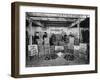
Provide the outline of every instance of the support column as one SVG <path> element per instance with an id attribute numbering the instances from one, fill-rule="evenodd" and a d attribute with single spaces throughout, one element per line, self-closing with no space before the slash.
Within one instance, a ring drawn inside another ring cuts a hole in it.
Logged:
<path id="1" fill-rule="evenodd" d="M 80 43 L 80 40 L 82 40 L 82 36 L 80 26 L 80 20 L 81 22 L 80 18 L 79 21 L 77 25 L 77 27 L 79 31 L 78 38 Z"/>
<path id="2" fill-rule="evenodd" d="M 32 45 L 32 21 L 33 20 L 29 19 L 29 28 L 30 32 L 28 33 L 30 33 L 29 44 L 30 45 Z"/>

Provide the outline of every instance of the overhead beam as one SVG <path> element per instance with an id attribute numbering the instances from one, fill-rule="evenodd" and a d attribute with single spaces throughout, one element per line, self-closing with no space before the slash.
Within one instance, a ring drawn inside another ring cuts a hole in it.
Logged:
<path id="1" fill-rule="evenodd" d="M 87 18 L 81 18 L 83 19 L 79 19 L 71 24 L 69 27 L 71 27 L 75 26 L 75 25 L 80 23 L 80 22 L 85 20 Z"/>
<path id="2" fill-rule="evenodd" d="M 40 12 L 42 13 L 38 12 L 33 12 L 35 13 L 31 12 L 28 12 L 25 14 L 31 17 L 35 17 L 33 16 L 38 17 L 54 17 L 52 18 L 57 17 L 61 17 L 66 18 L 64 17 L 75 18 L 85 18 L 89 16 L 89 15 L 76 14 L 71 14 L 59 13 L 44 13 Z"/>
<path id="3" fill-rule="evenodd" d="M 65 18 L 67 19 L 63 18 L 58 17 L 60 18 L 54 18 L 42 17 L 29 17 L 33 20 L 38 20 L 42 21 L 40 20 L 47 21 L 66 21 L 64 22 L 68 21 L 73 22 L 77 20 L 78 19 L 69 19 Z"/>

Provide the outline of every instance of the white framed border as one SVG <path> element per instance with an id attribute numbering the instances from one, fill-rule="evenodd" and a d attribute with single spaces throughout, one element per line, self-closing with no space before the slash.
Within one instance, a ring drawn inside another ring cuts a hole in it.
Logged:
<path id="1" fill-rule="evenodd" d="M 20 41 L 19 45 L 20 43 L 19 48 L 19 60 L 20 58 L 19 65 L 20 65 L 19 68 L 20 69 L 19 72 L 20 76 L 22 74 L 33 74 L 48 73 L 63 72 L 71 72 L 80 71 L 84 71 L 95 70 L 95 10 L 83 9 L 63 8 L 49 7 L 45 7 L 29 6 L 20 6 L 19 9 L 20 14 L 19 19 L 20 22 L 19 27 L 20 32 L 19 39 L 20 39 L 19 43 Z M 43 67 L 25 67 L 25 59 L 26 61 L 25 57 L 26 59 L 25 54 L 26 54 L 25 50 L 26 52 L 25 45 L 25 33 L 26 29 L 25 22 L 25 12 L 38 12 L 53 13 L 58 13 L 73 14 L 81 14 L 90 15 L 90 64 L 86 65 L 73 65 L 63 66 L 59 66 Z"/>

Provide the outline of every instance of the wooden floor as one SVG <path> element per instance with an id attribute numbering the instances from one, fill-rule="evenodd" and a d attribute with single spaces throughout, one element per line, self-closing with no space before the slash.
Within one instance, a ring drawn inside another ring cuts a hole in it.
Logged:
<path id="1" fill-rule="evenodd" d="M 40 57 L 39 56 L 32 57 L 31 58 L 26 60 L 27 62 L 26 62 L 26 67 L 42 67 L 42 66 L 62 66 L 62 65 L 80 65 L 80 64 L 89 64 L 89 62 L 88 59 L 85 57 L 85 55 L 81 55 L 79 56 L 79 55 L 74 55 L 73 59 L 72 59 L 68 57 L 68 54 L 67 57 L 65 57 L 66 55 L 64 53 L 57 53 L 55 59 L 49 59 L 48 57 L 45 57 L 49 55 L 45 55 L 45 56 L 44 55 Z M 81 57 L 80 56 L 81 56 Z M 68 58 L 69 58 L 69 59 Z"/>

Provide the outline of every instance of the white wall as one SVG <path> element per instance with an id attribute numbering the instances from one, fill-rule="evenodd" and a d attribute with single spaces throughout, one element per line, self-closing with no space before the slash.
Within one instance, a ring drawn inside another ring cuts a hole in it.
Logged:
<path id="1" fill-rule="evenodd" d="M 0 80 L 18 80 L 14 78 L 13 78 L 10 76 L 11 60 L 10 61 L 11 57 L 11 2 L 16 1 L 14 0 L 1 0 L 0 5 L 0 55 L 1 53 L 0 58 Z M 31 78 L 27 78 L 17 79 L 20 80 L 100 80 L 100 61 L 99 63 L 100 59 L 100 55 L 99 53 L 98 55 L 99 59 L 98 61 L 99 73 L 95 74 L 88 74 L 72 75 L 56 76 L 49 77 L 45 77 Z M 18 1 L 27 1 L 34 2 L 49 3 L 63 4 L 67 4 L 82 5 L 97 6 L 98 6 L 99 9 L 100 10 L 100 4 L 100 0 L 15 0 Z M 99 18 L 98 21 L 99 22 L 100 21 L 100 11 L 99 12 L 98 15 L 99 13 L 98 18 Z M 100 44 L 100 36 L 98 39 L 98 44 Z M 100 35 L 100 27 L 98 28 L 98 32 Z M 98 22 L 98 27 L 99 26 L 100 26 L 100 22 L 99 24 Z M 100 53 L 100 49 L 99 52 Z"/>
<path id="2" fill-rule="evenodd" d="M 32 27 L 31 31 L 32 29 L 32 33 L 30 30 L 30 28 L 27 28 L 28 33 L 34 36 L 35 31 L 42 32 L 47 32 L 48 34 L 53 33 L 57 34 L 61 34 L 63 30 L 67 35 L 70 35 L 70 32 L 75 35 L 78 36 L 79 34 L 79 29 L 77 28 L 72 28 L 68 29 L 70 28 L 60 27 L 62 28 L 56 27 L 48 27 L 48 29 L 43 30 L 43 28 L 39 27 Z M 60 31 L 55 31 L 55 29 L 58 29 Z"/>

